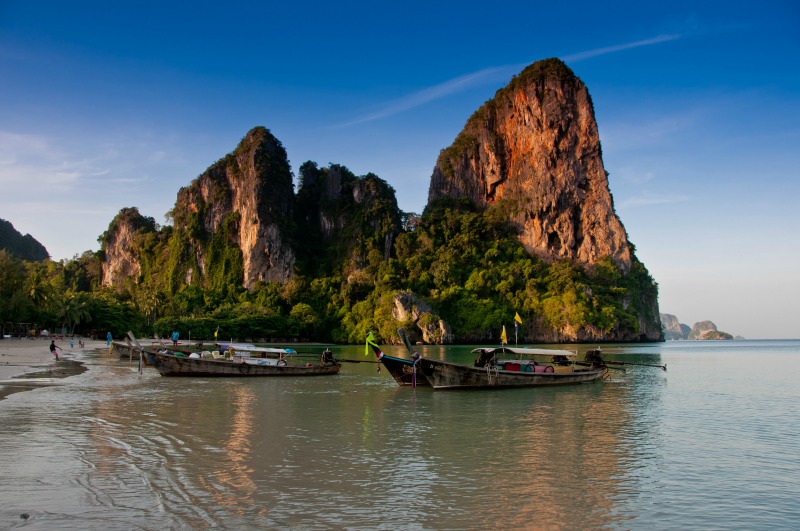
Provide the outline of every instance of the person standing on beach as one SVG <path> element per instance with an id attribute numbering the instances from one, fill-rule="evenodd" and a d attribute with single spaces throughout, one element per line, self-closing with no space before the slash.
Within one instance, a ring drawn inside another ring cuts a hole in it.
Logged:
<path id="1" fill-rule="evenodd" d="M 179 337 L 179 333 L 176 329 L 176 331 L 173 331 L 171 338 L 174 346 L 177 346 Z"/>
<path id="2" fill-rule="evenodd" d="M 56 349 L 58 349 L 64 351 L 60 347 L 56 346 L 54 340 L 51 340 L 51 344 L 50 344 L 49 348 L 51 352 L 55 357 L 56 361 L 59 361 L 59 357 L 57 351 L 56 353 Z"/>
<path id="3" fill-rule="evenodd" d="M 112 335 L 110 331 L 107 334 L 107 346 L 110 346 L 112 339 Z"/>

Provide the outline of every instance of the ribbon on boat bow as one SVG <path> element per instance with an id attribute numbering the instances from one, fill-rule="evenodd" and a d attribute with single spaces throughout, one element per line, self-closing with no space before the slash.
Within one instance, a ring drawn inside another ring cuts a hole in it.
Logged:
<path id="1" fill-rule="evenodd" d="M 383 354 L 375 340 L 373 333 L 370 331 L 366 338 L 365 349 L 365 356 L 369 356 L 369 347 L 372 346 L 374 353 L 379 360 L 383 355 Z M 381 369 L 381 363 L 377 363 L 377 372 L 380 373 Z"/>

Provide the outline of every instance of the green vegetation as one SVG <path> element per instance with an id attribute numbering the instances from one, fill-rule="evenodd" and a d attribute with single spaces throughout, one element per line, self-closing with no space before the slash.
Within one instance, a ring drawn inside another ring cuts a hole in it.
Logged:
<path id="1" fill-rule="evenodd" d="M 552 79 L 556 80 L 561 84 L 574 84 L 579 82 L 573 71 L 561 60 L 557 58 L 550 58 L 537 61 L 527 67 L 518 75 L 514 76 L 509 84 L 504 88 L 499 90 L 497 94 L 510 93 L 521 87 L 533 86 L 542 83 L 546 79 Z"/>
<path id="2" fill-rule="evenodd" d="M 478 140 L 475 136 L 462 131 L 456 138 L 452 145 L 441 151 L 437 163 L 441 169 L 445 176 L 452 178 L 455 171 L 454 164 L 458 164 L 464 160 L 466 156 L 476 151 L 478 144 Z"/>
<path id="3" fill-rule="evenodd" d="M 122 209 L 99 239 L 103 250 L 64 261 L 26 261 L 0 249 L 0 325 L 9 332 L 46 329 L 78 334 L 122 337 L 128 329 L 142 337 L 167 336 L 177 328 L 183 337 L 232 339 L 309 339 L 359 344 L 371 329 L 381 338 L 394 337 L 397 326 L 414 327 L 416 323 L 395 321 L 397 294 L 412 294 L 433 309 L 420 315 L 416 324 L 440 335 L 439 317 L 449 325 L 457 342 L 494 342 L 517 311 L 536 331 L 535 339 L 581 329 L 610 337 L 638 338 L 640 322 L 656 322 L 657 286 L 644 266 L 634 258 L 630 272 L 623 274 L 608 257 L 587 270 L 571 262 L 546 263 L 526 253 L 508 219 L 527 199 L 498 201 L 485 210 L 465 199 L 444 198 L 428 205 L 423 216 L 399 211 L 394 189 L 373 173 L 358 177 L 345 167 L 333 164 L 323 169 L 310 160 L 301 166 L 296 195 L 285 150 L 270 132 L 262 127 L 251 130 L 234 152 L 221 159 L 181 191 L 170 214 L 174 226 L 161 227 L 134 208 Z M 260 221 L 268 224 L 279 245 L 290 248 L 295 261 L 294 275 L 283 283 L 257 283 L 244 289 L 244 255 L 239 243 L 241 228 Z M 464 131 L 439 158 L 446 173 L 478 145 L 478 138 Z M 562 62 L 550 59 L 527 68 L 520 76 L 573 75 Z M 259 200 L 251 220 L 233 207 L 234 195 Z M 121 271 L 102 271 L 112 257 Z M 474 116 L 491 120 L 488 106 Z M 20 329 L 10 323 L 29 323 Z"/>
<path id="4" fill-rule="evenodd" d="M 299 194 L 294 245 L 299 256 L 297 273 L 287 284 L 259 283 L 249 292 L 242 287 L 242 254 L 231 242 L 239 216 L 230 213 L 215 234 L 157 226 L 137 218 L 138 212 L 126 208 L 120 215 L 138 229 L 132 251 L 142 268 L 139 277 L 111 288 L 101 286 L 102 253 L 89 253 L 68 262 L 24 262 L 0 250 L 0 321 L 33 323 L 39 328 L 103 336 L 109 329 L 117 338 L 130 329 L 142 336 L 167 336 L 175 328 L 185 337 L 212 338 L 218 328 L 220 339 L 301 338 L 359 344 L 370 329 L 383 338 L 393 337 L 399 324 L 391 317 L 396 293 L 412 292 L 428 303 L 450 325 L 457 342 L 495 342 L 503 325 L 509 326 L 515 312 L 540 327 L 555 330 L 590 326 L 609 334 L 625 331 L 635 337 L 641 315 L 651 319 L 658 288 L 641 262 L 635 261 L 630 273 L 624 275 L 610 259 L 603 259 L 589 271 L 567 261 L 549 264 L 529 255 L 518 241 L 501 202 L 484 211 L 465 200 L 444 199 L 429 206 L 421 217 L 397 211 L 393 189 L 375 175 L 357 177 L 341 166 L 319 169 L 314 163 L 305 164 Z M 320 190 L 333 171 L 349 193 L 339 198 L 326 197 Z M 328 232 L 319 231 L 319 217 L 343 220 Z M 418 219 L 407 231 L 402 228 L 401 217 Z M 118 216 L 101 239 L 105 241 L 121 221 Z M 353 201 L 354 189 L 366 201 Z M 204 256 L 203 269 L 198 266 L 196 255 Z M 185 217 L 194 228 L 203 225 Z"/>

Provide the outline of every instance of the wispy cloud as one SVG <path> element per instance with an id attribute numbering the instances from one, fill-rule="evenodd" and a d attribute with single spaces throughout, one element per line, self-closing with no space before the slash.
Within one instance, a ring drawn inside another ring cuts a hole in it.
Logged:
<path id="1" fill-rule="evenodd" d="M 468 89 L 483 84 L 503 78 L 507 78 L 512 68 L 511 66 L 488 68 L 452 79 L 440 84 L 418 91 L 407 96 L 387 103 L 377 110 L 345 123 L 339 124 L 339 127 L 346 127 L 383 118 L 400 113 L 407 110 L 418 107 L 424 104 Z"/>
<path id="2" fill-rule="evenodd" d="M 638 41 L 580 52 L 563 57 L 564 62 L 575 62 L 594 57 L 605 55 L 640 47 L 654 45 L 679 39 L 683 36 L 679 34 L 667 34 L 652 38 Z"/>
<path id="3" fill-rule="evenodd" d="M 69 147 L 69 143 L 62 139 L 4 131 L 0 131 L 0 184 L 11 197 L 21 197 L 33 193 L 70 197 L 69 194 L 84 194 L 89 190 L 96 190 L 99 185 L 109 181 L 107 178 L 111 173 L 109 166 L 115 163 L 116 155 L 108 156 L 107 152 L 94 153 L 90 148 L 88 154 L 85 149 L 77 152 Z"/>
<path id="4" fill-rule="evenodd" d="M 379 109 L 354 119 L 337 125 L 339 129 L 388 117 L 420 106 L 432 101 L 437 100 L 482 84 L 506 80 L 526 66 L 526 64 L 517 64 L 486 68 L 473 73 L 467 74 L 421 90 L 402 98 L 385 103 Z M 617 45 L 580 52 L 563 57 L 564 62 L 576 62 L 590 58 L 640 47 L 663 43 L 681 38 L 681 34 L 667 34 L 648 39 Z"/>

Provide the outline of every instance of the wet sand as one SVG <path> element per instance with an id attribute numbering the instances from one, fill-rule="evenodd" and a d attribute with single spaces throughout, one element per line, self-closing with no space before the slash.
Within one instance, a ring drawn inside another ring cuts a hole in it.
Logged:
<path id="1" fill-rule="evenodd" d="M 80 358 L 80 353 L 106 347 L 106 342 L 97 340 L 84 340 L 83 350 L 76 339 L 73 348 L 68 340 L 56 340 L 59 361 L 49 351 L 50 340 L 41 338 L 35 339 L 5 339 L 0 342 L 0 399 L 17 392 L 54 384 L 54 380 L 76 375 L 86 370 L 82 363 L 74 358 Z"/>

